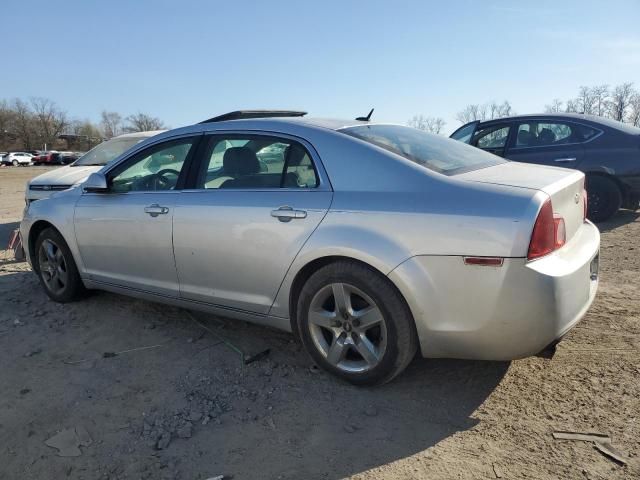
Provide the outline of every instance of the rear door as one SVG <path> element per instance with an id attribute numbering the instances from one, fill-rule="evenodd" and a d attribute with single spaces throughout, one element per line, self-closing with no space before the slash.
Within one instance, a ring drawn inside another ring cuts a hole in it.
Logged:
<path id="1" fill-rule="evenodd" d="M 576 168 L 584 158 L 585 127 L 578 124 L 552 119 L 531 119 L 518 122 L 513 139 L 505 158 L 516 161 L 536 164 L 557 166 L 569 168 Z"/>
<path id="2" fill-rule="evenodd" d="M 324 217 L 330 206 L 332 195 L 329 183 L 313 148 L 300 140 L 280 135 L 245 133 L 212 135 L 208 137 L 200 166 L 191 173 L 191 188 L 182 192 L 177 201 L 174 217 L 173 240 L 181 297 L 232 309 L 262 314 L 268 313 L 287 271 L 300 249 Z"/>

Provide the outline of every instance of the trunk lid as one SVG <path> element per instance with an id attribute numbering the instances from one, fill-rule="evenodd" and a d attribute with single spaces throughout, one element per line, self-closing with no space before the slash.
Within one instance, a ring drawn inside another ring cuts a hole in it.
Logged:
<path id="1" fill-rule="evenodd" d="M 511 162 L 501 164 L 457 175 L 456 178 L 461 180 L 529 189 L 546 193 L 551 199 L 554 213 L 563 217 L 566 230 L 566 242 L 570 240 L 584 222 L 584 199 L 582 193 L 584 186 L 584 175 L 581 171 L 549 166 L 544 166 Z"/>

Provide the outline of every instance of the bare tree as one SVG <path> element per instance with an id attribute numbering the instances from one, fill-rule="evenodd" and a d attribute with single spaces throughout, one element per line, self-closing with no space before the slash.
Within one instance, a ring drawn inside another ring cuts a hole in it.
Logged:
<path id="1" fill-rule="evenodd" d="M 15 119 L 15 114 L 9 103 L 5 100 L 0 100 L 0 149 L 4 150 L 9 148 L 9 146 L 13 144 L 16 138 L 16 135 L 14 127 Z"/>
<path id="2" fill-rule="evenodd" d="M 486 119 L 486 105 L 474 104 L 468 105 L 461 111 L 456 114 L 456 119 L 462 123 L 466 123 L 477 120 L 481 120 L 481 121 Z"/>
<path id="3" fill-rule="evenodd" d="M 576 100 L 576 106 L 579 113 L 586 114 L 593 114 L 595 106 L 596 100 L 594 96 L 593 89 L 589 87 L 585 86 L 580 86 L 578 98 Z"/>
<path id="4" fill-rule="evenodd" d="M 139 113 L 128 116 L 125 120 L 129 123 L 125 126 L 124 130 L 128 132 L 137 132 L 158 130 L 167 128 L 163 122 L 158 118 L 142 113 Z"/>
<path id="5" fill-rule="evenodd" d="M 560 99 L 556 98 L 550 103 L 552 104 L 545 105 L 545 112 L 548 113 L 559 113 L 563 111 L 563 106 L 564 104 Z"/>
<path id="6" fill-rule="evenodd" d="M 489 119 L 493 119 L 510 116 L 515 114 L 509 102 L 505 100 L 502 104 L 497 104 L 495 101 L 490 103 L 489 110 Z"/>
<path id="7" fill-rule="evenodd" d="M 600 85 L 598 86 L 592 87 L 591 91 L 594 99 L 593 114 L 598 116 L 602 116 L 606 115 L 608 99 L 609 95 L 609 85 Z"/>
<path id="8" fill-rule="evenodd" d="M 58 108 L 54 101 L 44 98 L 37 97 L 31 99 L 31 103 L 36 132 L 39 141 L 43 144 L 53 144 L 61 133 L 65 130 L 68 125 L 66 113 Z"/>
<path id="9" fill-rule="evenodd" d="M 579 108 L 575 99 L 570 99 L 572 100 L 567 100 L 566 105 L 565 112 L 570 113 L 580 113 Z"/>
<path id="10" fill-rule="evenodd" d="M 628 122 L 634 126 L 640 127 L 640 92 L 636 92 L 633 96 L 630 101 L 630 111 L 628 117 Z"/>
<path id="11" fill-rule="evenodd" d="M 28 149 L 26 150 L 32 149 L 36 146 L 37 138 L 34 115 L 29 105 L 21 99 L 15 99 L 12 103 L 11 108 L 14 114 L 14 120 L 13 127 L 16 135 L 22 142 L 23 148 Z"/>
<path id="12" fill-rule="evenodd" d="M 635 90 L 633 88 L 633 83 L 629 82 L 616 86 L 612 92 L 609 104 L 610 104 L 610 116 L 615 120 L 624 121 L 626 116 L 627 110 L 630 106 L 631 100 L 635 94 Z"/>
<path id="13" fill-rule="evenodd" d="M 410 119 L 407 123 L 408 126 L 429 132 L 430 133 L 438 134 L 442 133 L 442 131 L 446 123 L 443 118 L 437 117 L 430 117 L 421 115 L 417 115 Z"/>
<path id="14" fill-rule="evenodd" d="M 101 113 L 101 125 L 104 135 L 108 139 L 117 136 L 121 134 L 123 130 L 123 121 L 122 117 L 119 113 L 115 112 L 111 112 L 104 110 Z"/>
<path id="15" fill-rule="evenodd" d="M 480 104 L 472 104 L 468 105 L 461 111 L 456 114 L 456 119 L 462 123 L 466 123 L 477 120 L 483 121 L 512 115 L 516 114 L 507 100 L 500 104 L 494 101 L 490 103 Z"/>
<path id="16" fill-rule="evenodd" d="M 5 100 L 0 100 L 0 135 L 7 133 L 10 133 L 13 125 L 12 124 L 14 120 L 14 113 L 8 102 Z"/>

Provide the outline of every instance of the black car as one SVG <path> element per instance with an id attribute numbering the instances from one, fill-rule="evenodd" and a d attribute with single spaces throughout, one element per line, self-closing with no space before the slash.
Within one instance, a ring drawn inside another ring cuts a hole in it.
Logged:
<path id="1" fill-rule="evenodd" d="M 509 117 L 486 121 L 475 121 L 464 125 L 453 133 L 451 137 L 513 161 L 573 168 L 586 173 L 586 187 L 588 195 L 588 217 L 592 220 L 598 222 L 608 219 L 620 208 L 638 209 L 640 198 L 640 128 L 635 127 L 605 118 L 578 114 L 542 114 Z"/>

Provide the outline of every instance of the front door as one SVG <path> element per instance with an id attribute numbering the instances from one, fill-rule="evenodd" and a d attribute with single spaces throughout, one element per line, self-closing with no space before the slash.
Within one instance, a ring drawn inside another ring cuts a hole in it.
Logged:
<path id="1" fill-rule="evenodd" d="M 143 150 L 107 173 L 109 193 L 84 193 L 76 205 L 74 221 L 77 241 L 85 268 L 91 280 L 170 296 L 178 296 L 179 290 L 172 243 L 172 220 L 180 192 L 177 187 L 183 176 L 187 160 L 195 149 L 196 138 L 190 137 L 156 144 Z"/>
<path id="2" fill-rule="evenodd" d="M 300 143 L 291 139 L 271 136 L 270 135 L 216 135 L 208 138 L 208 146 L 192 190 L 186 190 L 179 197 L 174 216 L 174 247 L 182 297 L 233 309 L 262 314 L 267 313 L 290 266 L 302 246 L 322 220 L 331 204 L 332 192 L 319 174 L 310 151 Z"/>

